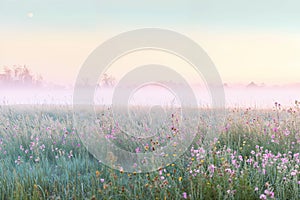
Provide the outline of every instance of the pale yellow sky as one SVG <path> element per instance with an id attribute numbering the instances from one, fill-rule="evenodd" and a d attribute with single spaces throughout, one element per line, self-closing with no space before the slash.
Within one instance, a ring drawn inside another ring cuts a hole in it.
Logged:
<path id="1" fill-rule="evenodd" d="M 253 81 L 258 83 L 277 84 L 291 83 L 300 81 L 300 35 L 296 35 L 274 32 L 254 32 L 244 31 L 237 32 L 221 31 L 211 32 L 196 30 L 187 32 L 187 31 L 181 33 L 188 36 L 199 44 L 208 54 L 215 64 L 223 81 L 229 83 L 246 83 Z M 103 42 L 118 33 L 117 31 L 107 32 L 61 32 L 59 33 L 41 32 L 32 34 L 8 33 L 1 33 L 0 42 L 0 66 L 6 65 L 11 66 L 15 64 L 25 64 L 36 73 L 41 74 L 46 80 L 62 84 L 74 84 L 77 74 L 83 62 L 94 49 Z M 136 66 L 142 64 L 156 63 L 174 66 L 180 72 L 194 80 L 193 71 L 186 70 L 189 66 L 174 56 L 151 51 L 143 52 L 136 52 L 121 59 L 112 66 L 119 76 L 123 75 L 127 72 L 118 69 L 124 69 L 125 63 L 128 67 L 131 65 Z"/>

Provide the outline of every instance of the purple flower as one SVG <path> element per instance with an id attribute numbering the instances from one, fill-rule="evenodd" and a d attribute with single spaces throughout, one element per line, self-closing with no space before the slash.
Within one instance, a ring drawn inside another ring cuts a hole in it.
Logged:
<path id="1" fill-rule="evenodd" d="M 138 147 L 135 149 L 136 153 L 139 153 L 140 152 L 140 148 Z"/>
<path id="2" fill-rule="evenodd" d="M 264 192 L 265 194 L 271 198 L 274 198 L 274 192 L 272 191 L 270 191 L 266 189 Z"/>
<path id="3" fill-rule="evenodd" d="M 216 167 L 212 164 L 213 165 L 209 165 L 208 168 L 208 170 L 212 173 L 214 173 L 214 171 Z"/>
<path id="4" fill-rule="evenodd" d="M 260 199 L 264 200 L 268 199 L 267 198 L 265 194 L 261 194 L 260 197 Z"/>
<path id="5" fill-rule="evenodd" d="M 183 198 L 186 199 L 187 199 L 187 193 L 185 192 L 183 192 Z"/>
<path id="6" fill-rule="evenodd" d="M 297 170 L 294 170 L 291 172 L 291 176 L 296 176 L 297 174 Z"/>

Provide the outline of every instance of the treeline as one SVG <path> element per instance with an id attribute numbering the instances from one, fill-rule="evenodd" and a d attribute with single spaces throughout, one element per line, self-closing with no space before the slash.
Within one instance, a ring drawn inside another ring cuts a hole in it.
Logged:
<path id="1" fill-rule="evenodd" d="M 26 65 L 15 65 L 12 67 L 5 66 L 3 67 L 0 66 L 3 70 L 2 73 L 0 70 L 0 87 L 11 88 L 15 87 L 18 88 L 28 87 L 32 88 L 37 87 L 65 87 L 50 83 L 46 83 L 41 75 L 37 75 L 32 72 Z M 98 87 L 112 87 L 114 86 L 116 81 L 114 77 L 105 73 L 101 77 L 98 83 Z M 81 84 L 84 86 L 89 86 L 89 80 L 84 80 Z"/>
<path id="2" fill-rule="evenodd" d="M 16 65 L 12 67 L 4 66 L 3 69 L 3 73 L 0 73 L 0 87 L 39 87 L 43 86 L 43 78 L 41 75 L 37 75 L 33 74 L 31 70 L 25 65 L 23 66 L 20 65 L 16 66 Z"/>

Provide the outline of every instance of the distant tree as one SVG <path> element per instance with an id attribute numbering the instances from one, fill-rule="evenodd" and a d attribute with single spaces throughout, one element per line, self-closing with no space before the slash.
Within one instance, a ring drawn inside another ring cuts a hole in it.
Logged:
<path id="1" fill-rule="evenodd" d="M 110 77 L 108 74 L 104 73 L 100 83 L 100 86 L 109 87 L 111 87 L 115 85 L 115 78 L 110 75 Z"/>
<path id="2" fill-rule="evenodd" d="M 33 85 L 34 83 L 33 75 L 31 73 L 29 69 L 25 66 L 24 65 L 23 70 L 20 77 L 23 83 L 24 84 L 29 85 Z"/>
<path id="3" fill-rule="evenodd" d="M 43 79 L 42 76 L 34 76 L 30 70 L 26 65 L 22 66 L 19 65 L 19 66 L 14 65 L 13 68 L 12 68 L 5 66 L 4 69 L 4 73 L 2 74 L 0 74 L 0 81 L 1 85 L 6 86 L 41 86 L 42 84 Z"/>
<path id="4" fill-rule="evenodd" d="M 35 85 L 38 86 L 42 86 L 43 82 L 43 78 L 40 74 L 36 76 L 38 77 L 35 78 Z"/>
<path id="5" fill-rule="evenodd" d="M 5 77 L 4 75 L 6 81 L 10 82 L 10 81 L 12 77 L 12 71 L 9 67 L 5 66 L 4 69 L 4 73 Z"/>

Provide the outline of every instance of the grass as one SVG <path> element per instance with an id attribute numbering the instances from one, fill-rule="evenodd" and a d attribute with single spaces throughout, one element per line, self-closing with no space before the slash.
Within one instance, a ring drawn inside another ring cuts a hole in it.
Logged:
<path id="1" fill-rule="evenodd" d="M 87 121 L 80 121 L 75 128 L 73 121 L 72 110 L 64 106 L 25 107 L 5 106 L 0 107 L 0 199 L 273 199 L 300 199 L 300 130 L 300 110 L 297 102 L 293 108 L 284 108 L 275 106 L 273 110 L 261 110 L 236 108 L 228 110 L 225 121 L 216 128 L 219 137 L 210 143 L 208 148 L 203 148 L 202 139 L 211 128 L 201 116 L 196 123 L 197 127 L 186 127 L 183 131 L 176 126 L 176 115 L 168 118 L 167 126 L 158 130 L 158 136 L 151 140 L 141 140 L 137 141 L 123 135 L 108 109 L 99 109 L 97 125 L 104 134 L 109 135 L 112 142 L 129 151 L 142 153 L 156 151 L 168 143 L 167 138 L 172 142 L 172 134 L 188 134 L 197 133 L 197 138 L 180 158 L 165 167 L 149 173 L 125 172 L 109 168 L 93 157 L 83 144 L 78 135 L 85 131 L 82 127 L 87 125 Z M 171 135 L 165 134 L 165 138 L 160 133 L 169 131 Z M 138 117 L 134 120 L 144 123 L 142 118 Z M 205 109 L 200 114 L 205 117 Z M 165 156 L 177 156 L 173 153 Z M 117 120 L 126 120 L 121 118 Z"/>

